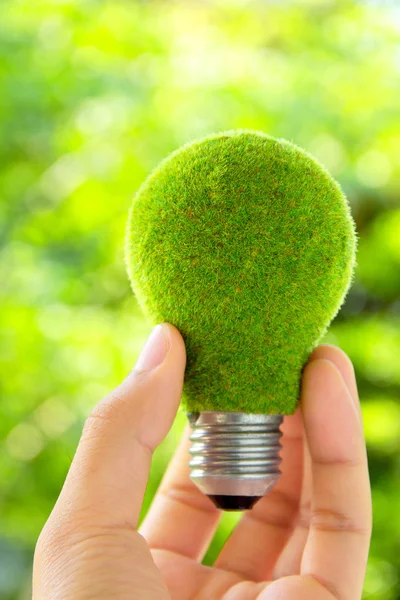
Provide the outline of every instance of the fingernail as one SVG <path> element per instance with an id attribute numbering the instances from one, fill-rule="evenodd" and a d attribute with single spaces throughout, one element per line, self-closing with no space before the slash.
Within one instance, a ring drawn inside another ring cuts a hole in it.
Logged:
<path id="1" fill-rule="evenodd" d="M 164 328 L 161 324 L 157 324 L 153 329 L 142 350 L 135 366 L 135 370 L 142 370 L 146 371 L 154 369 L 162 363 L 168 353 L 169 347 L 169 340 Z"/>

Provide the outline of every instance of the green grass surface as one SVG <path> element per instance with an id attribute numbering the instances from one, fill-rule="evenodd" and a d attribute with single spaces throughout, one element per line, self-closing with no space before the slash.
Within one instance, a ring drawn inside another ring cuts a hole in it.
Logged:
<path id="1" fill-rule="evenodd" d="M 257 132 L 238 130 L 213 135 L 184 146 L 162 162 L 142 186 L 133 203 L 126 236 L 126 262 L 133 289 L 146 315 L 155 323 L 164 321 L 172 323 L 183 333 L 187 350 L 187 364 L 184 388 L 184 401 L 189 412 L 212 410 L 291 414 L 298 404 L 301 373 L 310 353 L 339 309 L 351 281 L 355 254 L 355 232 L 347 202 L 339 186 L 313 157 L 291 143 Z"/>

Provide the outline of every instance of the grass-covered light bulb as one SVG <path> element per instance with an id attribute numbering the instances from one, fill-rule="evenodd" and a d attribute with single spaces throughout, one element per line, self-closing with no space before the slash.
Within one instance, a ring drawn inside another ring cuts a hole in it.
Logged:
<path id="1" fill-rule="evenodd" d="M 192 425 L 191 475 L 198 487 L 223 509 L 246 509 L 273 487 L 279 477 L 280 425 L 284 415 L 292 414 L 298 405 L 302 368 L 342 303 L 351 281 L 355 257 L 355 231 L 348 204 L 339 186 L 313 157 L 291 143 L 258 132 L 239 130 L 215 134 L 184 146 L 167 157 L 143 183 L 133 202 L 127 229 L 126 260 L 132 287 L 143 310 L 153 323 L 170 322 L 180 330 L 186 343 L 187 355 L 183 400 Z"/>

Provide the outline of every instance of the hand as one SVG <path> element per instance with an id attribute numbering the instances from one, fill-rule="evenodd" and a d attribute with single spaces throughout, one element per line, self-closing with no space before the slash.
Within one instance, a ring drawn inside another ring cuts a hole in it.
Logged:
<path id="1" fill-rule="evenodd" d="M 154 330 L 134 370 L 121 385 L 96 407 L 88 419 L 63 489 L 52 513 L 40 536 L 35 555 L 33 590 L 33 600 L 101 599 L 128 600 L 356 600 L 360 598 L 367 559 L 371 528 L 371 506 L 367 462 L 355 378 L 350 361 L 338 348 L 324 345 L 314 351 L 303 375 L 300 411 L 284 421 L 282 477 L 275 489 L 243 516 L 222 551 L 214 567 L 203 566 L 200 562 L 216 529 L 221 514 L 189 480 L 187 432 L 174 457 L 139 533 L 137 525 L 153 452 L 170 429 L 180 401 L 185 365 L 185 347 L 179 332 L 172 325 L 164 324 Z"/>

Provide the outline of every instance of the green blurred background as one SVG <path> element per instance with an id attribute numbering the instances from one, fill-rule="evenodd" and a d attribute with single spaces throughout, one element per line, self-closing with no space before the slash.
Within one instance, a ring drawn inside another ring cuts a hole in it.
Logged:
<path id="1" fill-rule="evenodd" d="M 397 2 L 299 1 L 134 2 L 127 0 L 2 0 L 0 8 L 0 272 L 1 276 L 0 473 L 0 597 L 5 600 L 29 599 L 31 559 L 36 539 L 56 499 L 75 449 L 85 417 L 93 405 L 124 377 L 133 364 L 150 328 L 140 313 L 129 289 L 123 261 L 123 238 L 127 212 L 133 194 L 149 171 L 169 152 L 190 139 L 217 130 L 240 127 L 255 128 L 293 141 L 316 155 L 343 185 L 352 205 L 360 237 L 356 280 L 345 305 L 326 340 L 341 345 L 354 361 L 362 399 L 374 501 L 374 530 L 364 598 L 388 600 L 400 598 L 400 198 L 400 6 Z M 148 506 L 186 419 L 180 414 L 173 430 L 156 454 L 146 500 Z M 226 516 L 207 559 L 211 562 L 236 517 Z"/>

